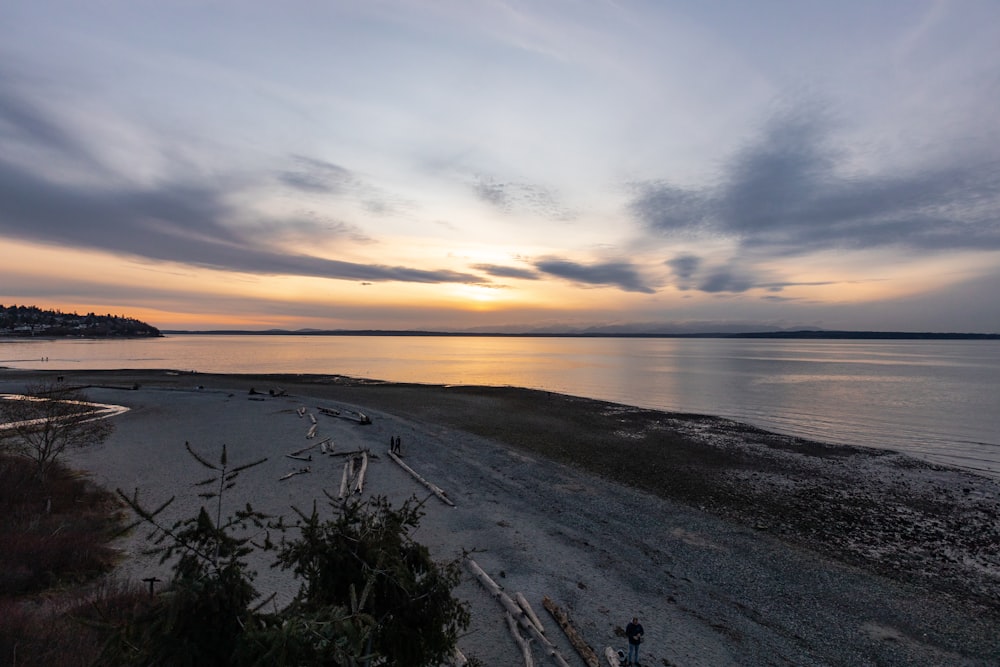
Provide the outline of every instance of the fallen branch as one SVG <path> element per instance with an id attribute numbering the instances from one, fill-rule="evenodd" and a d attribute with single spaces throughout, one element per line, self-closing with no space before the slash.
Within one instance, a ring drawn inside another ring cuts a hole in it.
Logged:
<path id="1" fill-rule="evenodd" d="M 292 477 L 301 474 L 308 473 L 312 470 L 308 467 L 306 467 L 298 470 L 290 472 L 283 476 L 279 478 L 279 481 L 283 481 Z"/>
<path id="2" fill-rule="evenodd" d="M 543 600 L 543 605 L 549 612 L 560 626 L 577 652 L 589 667 L 600 667 L 598 658 L 591 647 L 587 644 L 572 625 L 567 613 L 548 597 L 544 595 Z"/>
<path id="3" fill-rule="evenodd" d="M 294 454 L 286 454 L 286 457 L 293 459 L 312 462 L 312 455 L 307 456 L 303 456 Z"/>
<path id="4" fill-rule="evenodd" d="M 316 423 L 313 423 L 310 428 L 306 436 L 307 439 L 311 439 L 315 437 L 318 426 Z"/>
<path id="5" fill-rule="evenodd" d="M 397 455 L 390 451 L 388 456 L 393 460 L 422 484 L 436 495 L 444 502 L 450 506 L 454 507 L 455 505 L 443 490 L 425 479 L 417 473 L 400 459 Z"/>

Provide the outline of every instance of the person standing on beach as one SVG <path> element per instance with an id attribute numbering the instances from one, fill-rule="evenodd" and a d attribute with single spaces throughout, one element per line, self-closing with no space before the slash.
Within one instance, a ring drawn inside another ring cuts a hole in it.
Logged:
<path id="1" fill-rule="evenodd" d="M 626 626 L 625 633 L 628 640 L 629 647 L 628 656 L 628 664 L 639 666 L 638 654 L 639 646 L 642 641 L 644 633 L 644 628 L 639 622 L 637 617 L 633 617 L 630 623 Z"/>

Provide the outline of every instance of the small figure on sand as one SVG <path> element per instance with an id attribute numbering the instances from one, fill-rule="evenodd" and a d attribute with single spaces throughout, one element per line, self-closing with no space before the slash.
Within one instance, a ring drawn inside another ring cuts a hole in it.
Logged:
<path id="1" fill-rule="evenodd" d="M 395 454 L 399 455 L 401 452 L 401 436 L 395 436 L 391 437 L 390 444 L 390 451 Z"/>
<path id="2" fill-rule="evenodd" d="M 644 628 L 639 622 L 637 617 L 633 617 L 630 623 L 626 626 L 625 633 L 628 640 L 629 649 L 628 652 L 628 665 L 633 665 L 637 666 L 640 664 L 638 656 L 639 646 L 643 640 Z"/>

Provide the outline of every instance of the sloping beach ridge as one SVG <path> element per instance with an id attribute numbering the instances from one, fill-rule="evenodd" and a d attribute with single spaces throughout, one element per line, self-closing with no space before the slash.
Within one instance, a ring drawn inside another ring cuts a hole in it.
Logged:
<path id="1" fill-rule="evenodd" d="M 225 444 L 235 462 L 269 458 L 240 478 L 229 503 L 278 514 L 325 505 L 324 489 L 336 496 L 344 460 L 310 448 L 308 464 L 286 455 L 326 440 L 336 451 L 370 450 L 364 495 L 386 495 L 395 505 L 414 495 L 424 501 L 425 516 L 415 536 L 442 560 L 470 550 L 476 562 L 511 596 L 521 592 L 542 618 L 547 636 L 571 665 L 584 664 L 541 603 L 545 595 L 566 610 L 583 639 L 600 654 L 605 646 L 625 648 L 622 627 L 637 615 L 647 631 L 640 657 L 643 665 L 992 665 L 1000 660 L 1000 481 L 924 463 L 897 453 L 804 441 L 719 418 L 674 414 L 525 389 L 392 384 L 326 375 L 269 376 L 196 374 L 144 371 L 59 371 L 67 384 L 86 387 L 91 400 L 130 408 L 115 418 L 116 432 L 102 445 L 73 452 L 67 461 L 109 488 L 135 489 L 152 505 L 176 495 L 170 513 L 188 517 L 201 502 L 192 486 L 201 473 L 184 449 L 185 441 L 209 456 Z M 469 573 L 456 592 L 471 605 L 472 626 L 458 644 L 462 651 L 490 665 L 524 664 L 497 602 Z M 144 553 L 146 531 L 138 530 L 119 545 L 127 555 L 117 574 L 136 580 L 170 573 Z M 287 601 L 295 583 L 266 563 L 256 564 L 259 591 Z M 455 507 L 441 501 L 388 457 L 390 438 L 399 437 L 404 463 L 445 492 Z M 52 372 L 2 370 L 0 392 L 18 392 L 28 383 L 55 379 Z M 549 662 L 535 643 L 536 664 Z M 307 466 L 310 472 L 281 478 Z"/>

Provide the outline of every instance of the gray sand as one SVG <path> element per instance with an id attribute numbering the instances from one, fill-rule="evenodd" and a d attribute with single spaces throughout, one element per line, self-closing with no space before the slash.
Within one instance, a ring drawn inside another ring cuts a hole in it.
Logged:
<path id="1" fill-rule="evenodd" d="M 136 489 L 150 507 L 176 495 L 167 519 L 191 516 L 202 503 L 191 483 L 205 478 L 207 472 L 184 451 L 185 440 L 210 460 L 216 460 L 224 443 L 234 465 L 267 455 L 269 461 L 246 472 L 225 501 L 229 510 L 250 502 L 256 509 L 292 518 L 291 506 L 328 511 L 323 490 L 336 495 L 344 460 L 312 450 L 309 464 L 284 455 L 330 437 L 337 452 L 367 447 L 373 454 L 363 495 L 385 495 L 396 504 L 413 495 L 423 500 L 426 514 L 415 536 L 441 560 L 467 552 L 511 595 L 523 592 L 547 627 L 545 632 L 572 666 L 584 664 L 541 604 L 546 595 L 566 609 L 583 637 L 600 654 L 605 646 L 626 647 L 620 630 L 636 614 L 647 629 L 640 656 L 644 665 L 988 665 L 1000 663 L 1000 609 L 972 595 L 943 592 L 910 577 L 888 577 L 819 544 L 808 544 L 710 510 L 642 490 L 454 425 L 456 419 L 426 420 L 402 403 L 398 411 L 383 410 L 378 401 L 351 403 L 349 389 L 326 392 L 284 381 L 288 395 L 248 394 L 250 379 L 219 376 L 168 376 L 146 371 L 101 376 L 87 392 L 91 400 L 127 406 L 130 411 L 114 418 L 117 430 L 105 444 L 72 453 L 67 462 L 92 473 L 95 481 L 109 488 Z M 489 665 L 521 665 L 520 652 L 504 625 L 502 607 L 469 575 L 457 591 L 471 606 L 473 621 L 459 648 Z M 141 529 L 119 545 L 128 554 L 118 575 L 136 580 L 155 575 L 166 579 L 169 571 L 143 552 L 146 531 Z M 456 507 L 440 502 L 386 455 L 391 436 L 401 436 L 404 462 L 448 493 Z M 293 595 L 295 582 L 260 562 L 257 588 L 265 595 L 277 591 L 277 605 Z M 995 587 L 1000 577 L 997 560 L 970 553 L 987 584 Z M 371 425 L 322 414 L 319 408 L 362 411 L 371 417 Z M 17 390 L 27 374 L 0 370 L 0 392 Z M 995 505 L 1000 497 L 997 483 L 985 480 L 975 488 Z M 281 475 L 308 465 L 312 471 L 280 482 Z M 917 465 L 912 480 L 925 484 L 927 471 Z M 307 439 L 311 414 L 317 418 L 316 439 Z M 537 665 L 549 661 L 535 646 Z M 125 388 L 141 380 L 138 391 Z"/>

